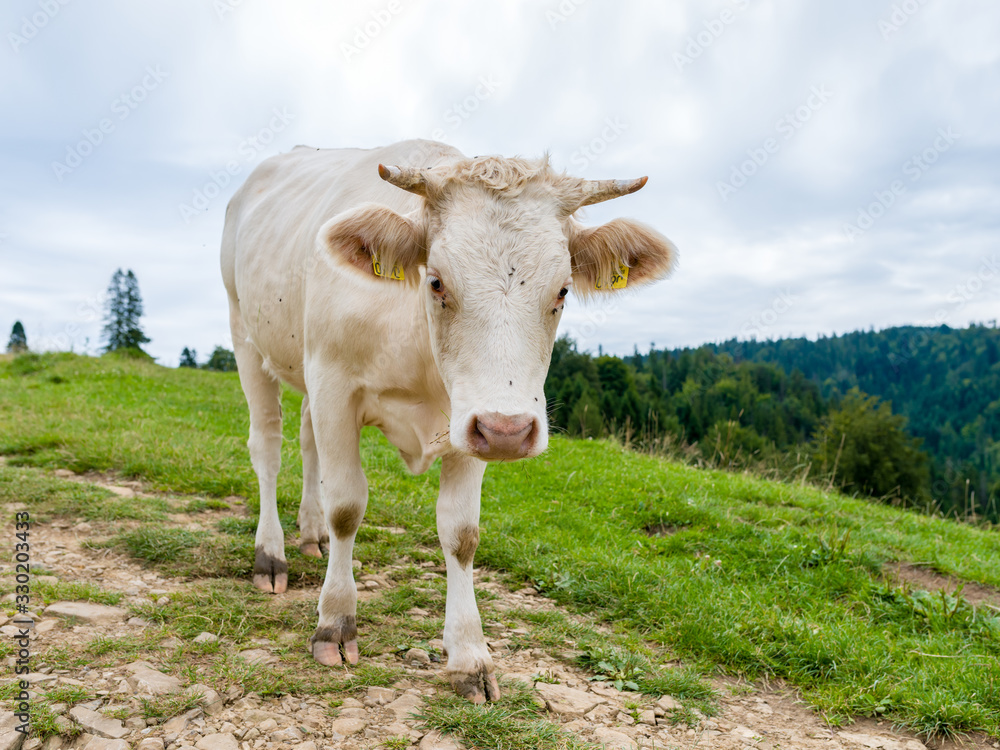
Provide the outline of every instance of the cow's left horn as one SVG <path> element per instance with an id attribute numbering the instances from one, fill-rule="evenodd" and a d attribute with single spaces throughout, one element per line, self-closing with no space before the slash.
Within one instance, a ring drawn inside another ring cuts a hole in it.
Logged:
<path id="1" fill-rule="evenodd" d="M 583 187 L 584 196 L 580 206 L 587 206 L 636 192 L 646 184 L 648 177 L 645 176 L 630 180 L 597 180 L 585 181 Z"/>
<path id="2" fill-rule="evenodd" d="M 379 174 L 382 179 L 402 189 L 426 197 L 427 188 L 426 173 L 419 169 L 409 167 L 387 166 L 380 163 L 378 167 Z"/>

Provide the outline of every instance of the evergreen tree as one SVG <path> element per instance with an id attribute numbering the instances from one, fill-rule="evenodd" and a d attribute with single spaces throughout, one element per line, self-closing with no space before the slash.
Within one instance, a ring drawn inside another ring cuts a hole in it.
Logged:
<path id="1" fill-rule="evenodd" d="M 197 368 L 196 355 L 196 351 L 185 347 L 182 351 L 180 359 L 179 367 Z"/>
<path id="2" fill-rule="evenodd" d="M 7 347 L 7 351 L 13 353 L 18 353 L 26 351 L 28 349 L 25 331 L 22 323 L 18 320 L 13 325 L 9 341 Z"/>
<path id="3" fill-rule="evenodd" d="M 233 352 L 221 346 L 217 346 L 208 360 L 202 368 L 205 369 L 226 372 L 233 372 L 237 370 L 236 360 Z"/>
<path id="4" fill-rule="evenodd" d="M 102 335 L 106 342 L 105 352 L 127 349 L 141 350 L 141 345 L 150 341 L 140 327 L 139 320 L 143 314 L 143 306 L 136 276 L 130 268 L 126 274 L 119 268 L 115 273 L 108 288 L 105 315 L 105 323 Z"/>
<path id="5" fill-rule="evenodd" d="M 839 408 L 826 416 L 814 439 L 814 456 L 822 467 L 822 474 L 830 473 L 833 482 L 848 492 L 856 491 L 875 497 L 894 497 L 921 504 L 926 500 L 929 475 L 926 455 L 920 449 L 921 440 L 911 436 L 905 431 L 906 417 L 892 414 L 890 405 L 874 396 L 869 396 L 853 388 L 843 400 Z"/>

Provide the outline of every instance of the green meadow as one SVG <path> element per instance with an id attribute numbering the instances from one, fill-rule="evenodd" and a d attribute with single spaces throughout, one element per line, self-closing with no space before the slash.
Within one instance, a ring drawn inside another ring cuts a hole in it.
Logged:
<path id="1" fill-rule="evenodd" d="M 787 680 L 831 723 L 842 724 L 859 715 L 880 717 L 931 737 L 978 731 L 1000 736 L 1000 594 L 972 604 L 946 577 L 1000 589 L 1000 536 L 998 532 L 821 491 L 809 486 L 768 482 L 749 475 L 704 470 L 627 451 L 609 441 L 572 440 L 555 435 L 547 453 L 531 461 L 490 466 L 485 477 L 478 566 L 492 568 L 514 584 L 529 583 L 571 609 L 592 613 L 613 626 L 624 642 L 670 654 L 707 676 L 716 673 Z M 248 415 L 237 375 L 159 366 L 125 358 L 29 354 L 0 360 L 0 452 L 8 461 L 0 470 L 0 500 L 35 499 L 45 513 L 130 521 L 109 543 L 174 572 L 205 578 L 245 578 L 252 563 L 253 519 L 231 519 L 221 542 L 178 529 L 153 537 L 154 522 L 168 510 L 153 501 L 113 498 L 79 484 L 72 491 L 33 469 L 113 472 L 174 496 L 192 495 L 193 510 L 236 494 L 254 506 L 258 492 L 246 448 Z M 363 452 L 370 488 L 368 520 L 406 529 L 405 542 L 433 546 L 437 469 L 412 477 L 379 432 L 365 430 Z M 284 392 L 285 441 L 278 497 L 286 531 L 292 585 L 318 584 L 323 567 L 294 550 L 294 517 L 302 484 L 297 439 L 300 395 Z M 373 570 L 401 554 L 400 541 L 362 527 L 356 556 Z M 942 590 L 924 591 L 888 574 L 894 563 L 910 563 L 942 575 Z M 360 639 L 367 637 L 362 612 Z"/>

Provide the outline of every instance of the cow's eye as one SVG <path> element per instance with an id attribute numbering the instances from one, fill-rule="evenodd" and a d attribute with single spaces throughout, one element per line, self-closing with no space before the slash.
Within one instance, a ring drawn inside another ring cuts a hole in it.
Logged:
<path id="1" fill-rule="evenodd" d="M 560 291 L 558 295 L 559 300 L 560 299 L 564 299 L 568 293 L 568 289 L 564 287 Z"/>
<path id="2" fill-rule="evenodd" d="M 431 277 L 430 282 L 429 282 L 432 289 L 436 292 L 440 292 L 442 289 L 442 283 L 439 279 L 435 277 Z"/>

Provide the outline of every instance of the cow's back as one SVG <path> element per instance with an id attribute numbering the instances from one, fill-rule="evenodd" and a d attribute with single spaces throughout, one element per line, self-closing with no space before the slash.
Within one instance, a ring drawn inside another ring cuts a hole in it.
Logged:
<path id="1" fill-rule="evenodd" d="M 222 276 L 229 296 L 231 314 L 243 328 L 233 325 L 234 335 L 244 336 L 261 352 L 266 369 L 295 387 L 304 391 L 302 368 L 303 361 L 305 280 L 320 227 L 333 216 L 363 203 L 378 202 L 404 214 L 417 208 L 420 199 L 380 180 L 377 169 L 378 163 L 432 166 L 462 158 L 461 153 L 443 144 L 427 141 L 408 141 L 377 149 L 318 149 L 302 146 L 266 160 L 255 169 L 228 204 L 221 253 Z"/>

